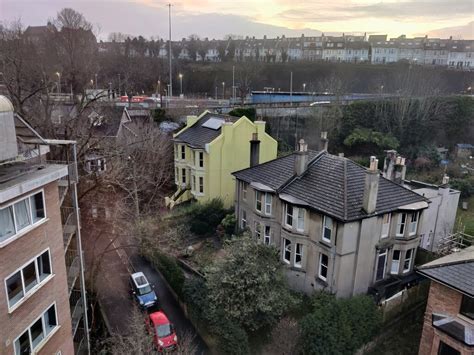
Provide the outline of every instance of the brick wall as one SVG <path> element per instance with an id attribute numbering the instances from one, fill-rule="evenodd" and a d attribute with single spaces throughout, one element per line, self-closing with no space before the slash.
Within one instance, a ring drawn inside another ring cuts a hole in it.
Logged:
<path id="1" fill-rule="evenodd" d="M 55 354 L 61 350 L 63 355 L 74 354 L 72 337 L 71 322 L 65 262 L 57 183 L 53 182 L 44 187 L 46 206 L 47 222 L 37 227 L 13 242 L 0 249 L 0 278 L 1 282 L 0 287 L 0 354 L 14 354 L 13 344 L 15 339 L 55 301 L 57 314 L 60 329 L 42 347 L 40 354 Z M 8 311 L 7 298 L 5 287 L 5 278 L 47 248 L 50 248 L 53 277 L 22 304 L 9 315 Z"/>
<path id="2" fill-rule="evenodd" d="M 464 355 L 472 355 L 473 353 L 472 349 L 470 350 L 461 343 L 452 338 L 446 334 L 435 329 L 432 325 L 432 313 L 438 313 L 448 315 L 455 316 L 459 313 L 462 297 L 460 293 L 454 290 L 432 280 L 431 283 L 426 310 L 425 312 L 422 336 L 420 343 L 419 355 L 437 355 L 440 340 L 458 350 Z"/>

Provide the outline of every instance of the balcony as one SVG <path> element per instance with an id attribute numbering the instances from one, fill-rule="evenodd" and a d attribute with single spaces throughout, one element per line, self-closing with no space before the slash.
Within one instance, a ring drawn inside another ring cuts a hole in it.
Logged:
<path id="1" fill-rule="evenodd" d="M 83 302 L 81 294 L 82 293 L 78 290 L 73 290 L 70 297 L 71 318 L 72 328 L 72 332 L 73 338 L 76 333 L 79 327 L 79 325 L 83 315 Z"/>
<path id="2" fill-rule="evenodd" d="M 64 179 L 67 181 L 72 183 L 76 183 L 78 182 L 77 169 L 77 163 L 73 163 L 65 161 L 49 160 L 47 160 L 47 163 L 50 164 L 67 165 L 68 169 L 68 176 Z"/>
<path id="3" fill-rule="evenodd" d="M 67 279 L 69 295 L 71 295 L 73 289 L 79 276 L 80 270 L 80 259 L 78 255 L 76 255 L 73 259 L 71 263 L 67 268 Z"/>
<path id="4" fill-rule="evenodd" d="M 61 207 L 61 217 L 63 225 L 63 235 L 64 249 L 67 250 L 72 239 L 77 230 L 76 216 L 75 213 L 74 208 L 70 207 Z"/>

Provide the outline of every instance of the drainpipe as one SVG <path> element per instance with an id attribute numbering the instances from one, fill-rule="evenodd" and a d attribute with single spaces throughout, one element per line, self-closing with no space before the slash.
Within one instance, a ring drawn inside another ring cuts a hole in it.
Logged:
<path id="1" fill-rule="evenodd" d="M 73 149 L 74 173 L 76 176 L 76 180 L 72 183 L 73 191 L 73 196 L 72 200 L 76 219 L 77 229 L 76 233 L 77 237 L 77 246 L 79 255 L 80 267 L 80 278 L 81 294 L 83 305 L 83 319 L 86 342 L 87 342 L 87 353 L 90 355 L 91 351 L 90 347 L 89 326 L 87 310 L 87 299 L 85 283 L 84 270 L 84 264 L 82 246 L 81 236 L 80 219 L 80 212 L 78 204 L 77 187 L 77 181 L 79 177 L 77 163 L 77 147 L 75 142 L 72 146 Z"/>

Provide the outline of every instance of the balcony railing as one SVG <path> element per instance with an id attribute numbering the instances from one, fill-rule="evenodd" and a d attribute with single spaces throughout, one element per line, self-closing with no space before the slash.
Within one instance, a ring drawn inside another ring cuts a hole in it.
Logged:
<path id="1" fill-rule="evenodd" d="M 76 216 L 75 213 L 74 208 L 70 207 L 61 207 L 61 218 L 63 225 L 63 238 L 64 246 L 65 250 L 67 250 L 71 241 L 72 237 L 73 237 L 77 230 Z"/>
<path id="2" fill-rule="evenodd" d="M 79 327 L 80 321 L 83 315 L 83 302 L 81 294 L 82 293 L 78 290 L 73 290 L 73 291 L 70 297 L 71 316 L 72 328 L 72 332 L 73 338 L 76 333 Z"/>
<path id="3" fill-rule="evenodd" d="M 80 259 L 78 255 L 76 255 L 69 266 L 67 268 L 67 279 L 69 294 L 71 295 L 73 289 L 79 276 L 80 270 Z"/>
<path id="4" fill-rule="evenodd" d="M 438 245 L 438 251 L 441 255 L 445 255 L 453 253 L 470 246 L 474 244 L 474 236 L 465 233 L 459 232 L 447 236 L 441 239 Z"/>

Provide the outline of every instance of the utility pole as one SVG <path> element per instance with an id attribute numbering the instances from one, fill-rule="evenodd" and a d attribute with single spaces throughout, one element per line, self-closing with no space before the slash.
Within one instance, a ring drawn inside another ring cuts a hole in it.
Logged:
<path id="1" fill-rule="evenodd" d="M 293 102 L 292 98 L 293 90 L 292 85 L 293 87 L 293 74 L 291 70 L 290 75 L 290 103 L 292 107 Z"/>
<path id="2" fill-rule="evenodd" d="M 168 49 L 169 55 L 169 93 L 168 91 L 169 98 L 171 98 L 173 94 L 172 87 L 172 64 L 171 37 L 171 3 L 168 4 L 169 10 L 169 51 Z"/>

